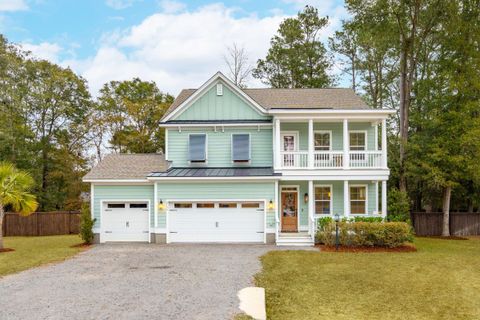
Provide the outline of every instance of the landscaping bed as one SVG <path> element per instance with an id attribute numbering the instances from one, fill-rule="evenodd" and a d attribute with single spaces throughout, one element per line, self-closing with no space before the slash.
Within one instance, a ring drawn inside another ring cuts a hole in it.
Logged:
<path id="1" fill-rule="evenodd" d="M 417 250 L 415 246 L 411 245 L 404 245 L 400 246 L 391 248 L 387 247 L 381 247 L 363 246 L 355 247 L 339 246 L 338 252 L 349 252 L 360 253 L 358 252 L 364 253 L 373 252 L 371 253 L 380 252 L 416 252 Z M 337 252 L 336 248 L 335 246 L 321 245 L 316 245 L 316 247 L 320 249 L 321 252 Z"/>

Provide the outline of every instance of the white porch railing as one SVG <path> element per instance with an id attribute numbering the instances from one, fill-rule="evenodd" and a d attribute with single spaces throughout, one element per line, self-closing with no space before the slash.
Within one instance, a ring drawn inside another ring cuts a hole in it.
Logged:
<path id="1" fill-rule="evenodd" d="M 308 168 L 308 152 L 306 151 L 282 151 L 284 152 L 280 152 L 281 162 L 283 168 Z"/>
<path id="2" fill-rule="evenodd" d="M 380 168 L 382 165 L 382 151 L 350 151 L 349 154 L 350 154 L 349 165 L 352 168 Z"/>
<path id="3" fill-rule="evenodd" d="M 343 152 L 339 151 L 316 151 L 315 150 L 313 160 L 314 158 L 314 167 L 317 168 L 342 168 L 343 166 Z"/>
<path id="4" fill-rule="evenodd" d="M 285 169 L 341 169 L 345 167 L 343 151 L 314 151 L 312 159 L 313 159 L 313 165 L 310 165 L 308 151 L 280 151 L 281 167 Z M 382 168 L 383 161 L 381 151 L 349 151 L 349 157 L 347 167 L 357 169 Z"/>

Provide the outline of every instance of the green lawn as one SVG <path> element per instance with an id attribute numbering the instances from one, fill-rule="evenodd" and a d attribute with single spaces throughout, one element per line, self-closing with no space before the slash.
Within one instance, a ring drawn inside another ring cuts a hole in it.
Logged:
<path id="1" fill-rule="evenodd" d="M 16 251 L 0 253 L 0 277 L 9 274 L 17 272 L 48 263 L 63 260 L 72 256 L 82 250 L 81 248 L 71 248 L 71 246 L 82 242 L 79 236 L 75 235 L 64 235 L 60 236 L 28 237 L 8 237 L 4 238 L 4 246 L 7 248 L 12 248 Z"/>
<path id="2" fill-rule="evenodd" d="M 480 319 L 480 238 L 465 241 L 417 238 L 415 242 L 419 252 L 409 253 L 325 253 L 306 251 L 273 251 L 262 257 L 263 271 L 256 276 L 256 285 L 266 288 L 267 312 L 268 319 L 439 319 Z"/>

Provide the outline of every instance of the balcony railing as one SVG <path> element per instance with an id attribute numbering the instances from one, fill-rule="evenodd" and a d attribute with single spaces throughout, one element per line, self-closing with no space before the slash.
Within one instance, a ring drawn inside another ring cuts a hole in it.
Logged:
<path id="1" fill-rule="evenodd" d="M 283 169 L 341 169 L 347 167 L 355 169 L 359 169 L 382 168 L 382 151 L 349 151 L 349 157 L 347 166 L 345 166 L 344 159 L 344 155 L 343 151 L 314 151 L 313 156 L 313 164 L 309 165 L 309 156 L 308 151 L 280 151 L 281 165 Z"/>

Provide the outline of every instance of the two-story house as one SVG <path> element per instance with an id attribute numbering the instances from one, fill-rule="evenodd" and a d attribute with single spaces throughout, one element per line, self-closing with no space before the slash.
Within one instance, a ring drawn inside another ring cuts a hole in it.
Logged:
<path id="1" fill-rule="evenodd" d="M 182 90 L 162 119 L 166 139 L 165 154 L 120 154 L 108 156 L 83 178 L 91 184 L 91 212 L 96 221 L 94 231 L 99 242 L 118 241 L 140 241 L 160 243 L 191 242 L 208 242 L 217 243 L 240 242 L 312 245 L 318 218 L 338 214 L 344 217 L 365 216 L 386 217 L 386 184 L 389 174 L 387 162 L 386 120 L 392 110 L 371 109 L 350 89 L 242 89 L 236 86 L 221 73 L 217 73 L 199 88 Z"/>

